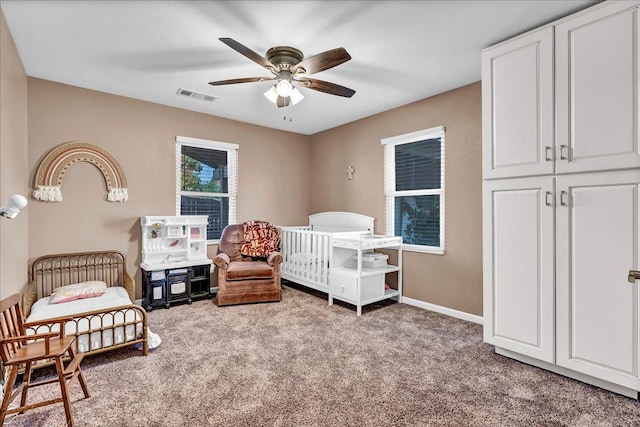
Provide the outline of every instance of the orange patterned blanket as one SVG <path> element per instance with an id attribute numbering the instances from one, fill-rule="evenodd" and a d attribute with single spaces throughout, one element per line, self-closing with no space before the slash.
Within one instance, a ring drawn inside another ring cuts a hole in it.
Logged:
<path id="1" fill-rule="evenodd" d="M 266 257 L 271 253 L 277 251 L 280 239 L 280 233 L 278 228 L 265 221 L 254 220 L 243 223 L 244 238 L 241 249 L 241 253 L 246 256 L 257 257 Z"/>

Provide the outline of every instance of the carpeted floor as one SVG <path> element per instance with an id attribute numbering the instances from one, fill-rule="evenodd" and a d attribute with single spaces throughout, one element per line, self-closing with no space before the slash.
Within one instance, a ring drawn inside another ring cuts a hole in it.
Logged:
<path id="1" fill-rule="evenodd" d="M 640 402 L 495 355 L 492 347 L 482 342 L 482 326 L 402 304 L 384 303 L 365 308 L 359 319 L 353 307 L 345 304 L 327 306 L 326 297 L 285 286 L 282 302 L 217 308 L 210 300 L 151 311 L 149 318 L 150 329 L 162 337 L 162 345 L 145 358 L 137 349 L 126 349 L 84 359 L 83 367 L 92 396 L 83 400 L 79 385 L 74 384 L 72 409 L 76 426 L 511 426 L 640 426 Z M 65 426 L 62 404 L 36 409 L 7 419 L 9 426 Z M 31 391 L 30 401 L 59 392 L 53 385 Z M 41 375 L 52 374 L 44 369 Z"/>

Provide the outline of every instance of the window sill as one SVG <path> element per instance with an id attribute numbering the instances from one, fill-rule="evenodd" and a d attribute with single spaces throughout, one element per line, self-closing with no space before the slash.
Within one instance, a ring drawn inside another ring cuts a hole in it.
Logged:
<path id="1" fill-rule="evenodd" d="M 407 244 L 403 244 L 403 251 L 431 254 L 434 255 L 441 255 L 441 256 L 445 254 L 444 248 L 440 248 L 428 247 L 417 245 Z"/>

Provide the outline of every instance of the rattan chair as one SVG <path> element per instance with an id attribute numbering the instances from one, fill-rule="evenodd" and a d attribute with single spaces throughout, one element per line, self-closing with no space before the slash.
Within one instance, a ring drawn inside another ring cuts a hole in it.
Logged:
<path id="1" fill-rule="evenodd" d="M 69 397 L 69 390 L 74 380 L 78 379 L 86 399 L 90 396 L 80 365 L 84 354 L 74 354 L 72 345 L 76 337 L 66 337 L 64 333 L 64 323 L 71 319 L 61 318 L 54 320 L 47 320 L 47 323 L 59 323 L 60 331 L 25 336 L 25 327 L 37 326 L 37 323 L 24 324 L 19 304 L 20 296 L 16 294 L 0 301 L 0 355 L 4 365 L 10 368 L 9 378 L 6 385 L 0 413 L 0 426 L 4 421 L 6 415 L 56 403 L 63 402 L 68 426 L 73 426 Z M 31 404 L 27 404 L 27 394 L 30 387 L 53 383 L 60 382 L 62 397 Z M 48 359 L 54 359 L 58 377 L 31 383 L 32 363 Z M 19 370 L 24 365 L 23 383 L 13 392 L 13 389 Z M 21 394 L 20 406 L 9 409 L 9 404 Z M 63 358 L 68 354 L 70 361 L 65 369 Z"/>

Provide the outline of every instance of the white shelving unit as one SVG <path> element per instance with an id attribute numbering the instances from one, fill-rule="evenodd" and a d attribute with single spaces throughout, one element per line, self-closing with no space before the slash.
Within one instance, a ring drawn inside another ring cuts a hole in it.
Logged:
<path id="1" fill-rule="evenodd" d="M 146 270 L 154 270 L 183 267 L 200 264 L 208 260 L 207 255 L 206 236 L 207 216 L 147 216 L 141 217 L 142 237 L 142 260 L 141 267 Z"/>
<path id="2" fill-rule="evenodd" d="M 389 298 L 396 298 L 401 303 L 402 291 L 402 237 L 374 235 L 366 238 L 350 237 L 332 237 L 331 264 L 329 276 L 329 305 L 333 304 L 334 298 L 357 306 L 357 315 L 361 316 L 362 306 Z M 362 258 L 369 258 L 378 253 L 374 249 L 398 249 L 397 265 L 387 264 L 384 260 L 381 266 L 379 260 L 375 262 L 375 266 L 367 266 Z M 398 289 L 385 289 L 385 279 L 386 273 L 398 272 Z"/>

